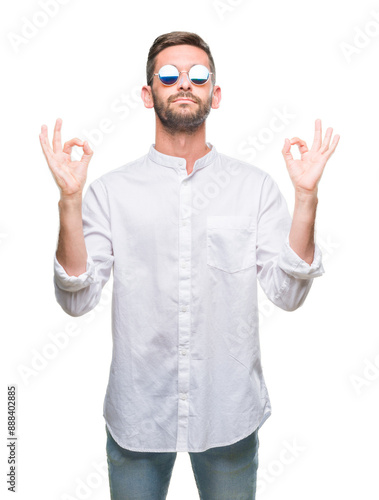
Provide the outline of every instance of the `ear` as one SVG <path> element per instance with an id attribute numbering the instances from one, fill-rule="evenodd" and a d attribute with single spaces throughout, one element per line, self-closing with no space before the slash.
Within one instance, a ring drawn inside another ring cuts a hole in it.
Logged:
<path id="1" fill-rule="evenodd" d="M 221 90 L 220 86 L 216 85 L 215 85 L 213 89 L 212 104 L 212 109 L 216 109 L 220 106 L 221 96 Z"/>
<path id="2" fill-rule="evenodd" d="M 151 86 L 145 85 L 142 88 L 141 93 L 141 97 L 146 108 L 153 108 L 154 106 L 153 98 L 151 88 Z"/>

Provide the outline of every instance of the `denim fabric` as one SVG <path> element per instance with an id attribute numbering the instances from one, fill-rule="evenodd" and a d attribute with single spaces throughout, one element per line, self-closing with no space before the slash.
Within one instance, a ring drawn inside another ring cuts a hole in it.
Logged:
<path id="1" fill-rule="evenodd" d="M 189 452 L 191 463 L 199 494 L 200 500 L 255 500 L 259 441 L 257 428 L 252 434 L 234 444 L 220 447 L 211 448 L 203 452 Z M 166 498 L 177 452 L 140 452 L 128 450 L 121 447 L 116 443 L 106 425 L 107 440 L 106 447 L 108 466 L 111 500 L 165 500 Z"/>

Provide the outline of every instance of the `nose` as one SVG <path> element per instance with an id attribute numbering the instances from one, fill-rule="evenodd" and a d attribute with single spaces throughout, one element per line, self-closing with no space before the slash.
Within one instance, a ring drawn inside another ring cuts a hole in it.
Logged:
<path id="1" fill-rule="evenodd" d="M 191 82 L 189 78 L 188 73 L 184 71 L 182 71 L 179 76 L 178 80 L 177 85 L 179 89 L 187 89 L 191 88 Z"/>

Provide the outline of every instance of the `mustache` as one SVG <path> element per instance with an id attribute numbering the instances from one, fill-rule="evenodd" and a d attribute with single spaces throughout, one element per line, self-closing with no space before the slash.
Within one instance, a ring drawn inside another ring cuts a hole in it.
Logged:
<path id="1" fill-rule="evenodd" d="M 170 96 L 168 99 L 169 102 L 172 102 L 177 99 L 182 98 L 187 98 L 192 100 L 196 102 L 197 103 L 201 102 L 200 101 L 198 98 L 190 93 L 181 92 L 173 96 Z"/>

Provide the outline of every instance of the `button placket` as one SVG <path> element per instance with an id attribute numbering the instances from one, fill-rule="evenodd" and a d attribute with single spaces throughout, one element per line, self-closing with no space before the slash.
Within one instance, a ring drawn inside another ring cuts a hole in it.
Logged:
<path id="1" fill-rule="evenodd" d="M 179 234 L 179 253 L 178 257 L 179 295 L 178 320 L 178 414 L 177 447 L 178 451 L 186 449 L 188 440 L 189 410 L 188 394 L 190 381 L 190 362 L 189 349 L 191 325 L 191 309 L 190 305 L 191 275 L 191 206 L 190 202 L 191 196 L 191 188 L 190 179 L 187 175 L 185 161 L 178 162 L 180 168 L 179 177 L 179 224 L 178 228 Z"/>

